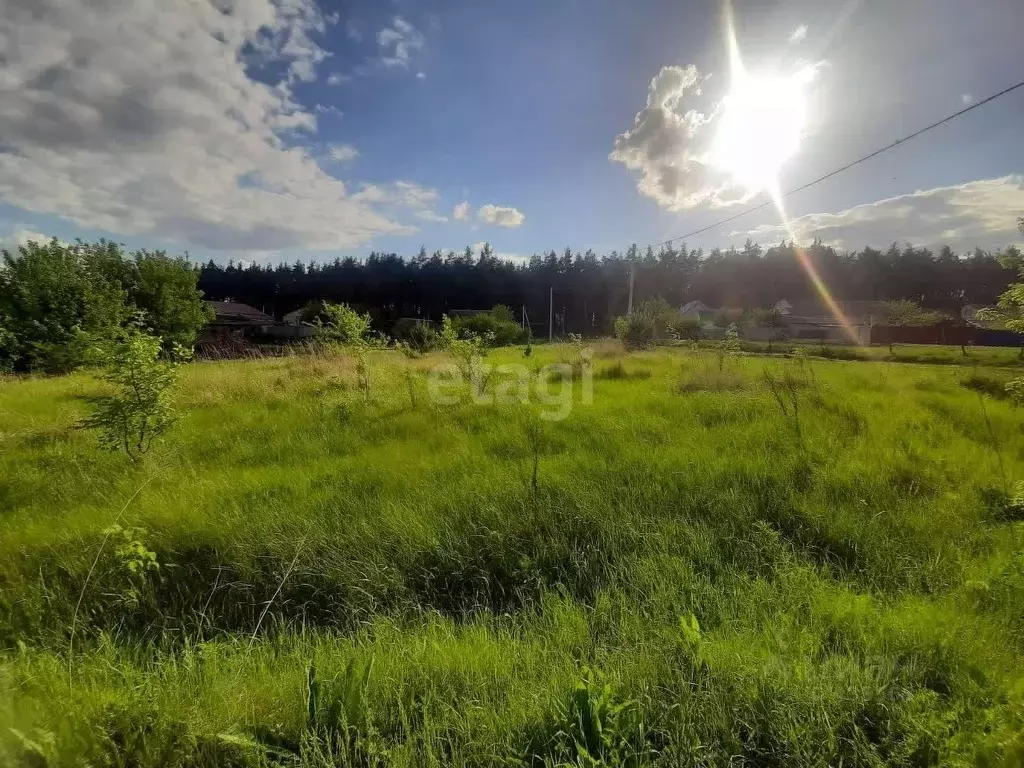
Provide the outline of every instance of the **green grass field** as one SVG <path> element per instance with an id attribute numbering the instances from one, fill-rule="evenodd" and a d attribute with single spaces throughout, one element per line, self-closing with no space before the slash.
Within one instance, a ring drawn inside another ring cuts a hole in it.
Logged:
<path id="1" fill-rule="evenodd" d="M 710 766 L 1021 766 L 1024 756 L 1024 506 L 1014 487 L 1024 476 L 1024 415 L 1001 395 L 1015 360 L 964 360 L 965 366 L 843 361 L 671 349 L 629 354 L 602 342 L 593 357 L 593 405 L 576 404 L 564 422 L 538 422 L 533 405 L 432 404 L 423 375 L 442 355 L 410 360 L 392 352 L 373 355 L 369 398 L 355 388 L 354 362 L 342 356 L 188 365 L 178 399 L 182 420 L 141 467 L 97 449 L 95 435 L 74 428 L 99 386 L 88 374 L 0 382 L 0 765 Z M 494 361 L 535 365 L 572 357 L 570 346 L 496 351 Z"/>

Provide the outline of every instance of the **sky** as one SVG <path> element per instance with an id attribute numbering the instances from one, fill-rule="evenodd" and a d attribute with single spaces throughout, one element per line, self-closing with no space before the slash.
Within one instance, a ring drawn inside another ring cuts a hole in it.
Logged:
<path id="1" fill-rule="evenodd" d="M 485 0 L 0 0 L 0 242 L 8 247 L 38 236 L 112 240 L 224 262 L 326 260 L 381 250 L 405 255 L 489 242 L 498 255 L 513 259 L 567 246 L 604 253 L 686 234 L 769 199 L 713 160 L 736 90 L 726 31 L 731 28 L 746 73 L 798 79 L 805 114 L 796 148 L 777 172 L 777 189 L 790 190 L 1022 79 L 1021 35 L 1024 8 L 1018 0 L 733 0 L 730 28 L 722 0 Z M 1022 241 L 1015 222 L 1024 214 L 1024 88 L 923 136 L 775 205 L 689 239 L 690 248 L 820 239 L 847 249 L 903 243 L 994 249 Z M 745 165 L 770 152 L 772 128 L 790 109 L 740 119 L 739 130 L 764 123 Z"/>

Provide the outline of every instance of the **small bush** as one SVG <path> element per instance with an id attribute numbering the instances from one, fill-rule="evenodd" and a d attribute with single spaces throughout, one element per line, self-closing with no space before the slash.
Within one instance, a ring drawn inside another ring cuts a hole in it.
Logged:
<path id="1" fill-rule="evenodd" d="M 511 310 L 502 305 L 497 305 L 489 311 L 470 316 L 458 317 L 452 321 L 456 333 L 460 336 L 472 334 L 482 339 L 487 339 L 490 346 L 505 346 L 522 343 L 527 340 L 526 334 L 513 317 Z"/>
<path id="2" fill-rule="evenodd" d="M 426 321 L 407 318 L 403 318 L 396 323 L 391 332 L 392 337 L 407 344 L 413 350 L 420 352 L 427 352 L 437 349 L 440 343 L 437 331 L 433 325 Z"/>
<path id="3" fill-rule="evenodd" d="M 632 314 L 617 318 L 615 322 L 615 335 L 629 349 L 648 347 L 654 340 L 670 337 L 669 328 L 685 322 L 673 308 L 662 299 L 640 303 L 634 310 Z"/>
<path id="4" fill-rule="evenodd" d="M 1004 392 L 1014 405 L 1024 405 L 1024 378 L 1018 377 L 1007 383 L 1004 388 Z"/>
<path id="5" fill-rule="evenodd" d="M 671 319 L 666 325 L 667 334 L 672 338 L 679 341 L 694 341 L 703 338 L 703 333 L 701 323 L 698 319 L 679 316 Z"/>
<path id="6" fill-rule="evenodd" d="M 322 306 L 321 311 L 317 318 L 321 333 L 325 337 L 333 341 L 348 345 L 361 343 L 367 340 L 370 330 L 371 320 L 368 313 L 361 315 L 346 304 L 333 304 L 325 302 Z"/>
<path id="7" fill-rule="evenodd" d="M 176 348 L 176 359 L 160 360 L 162 339 L 135 329 L 128 329 L 120 340 L 98 352 L 103 366 L 102 378 L 116 387 L 114 394 L 97 398 L 93 403 L 93 414 L 82 423 L 82 427 L 100 430 L 100 446 L 109 450 L 123 449 L 131 460 L 138 461 L 147 453 L 154 441 L 168 431 L 177 419 L 170 401 L 173 388 L 178 378 L 180 361 L 191 355 L 183 349 Z"/>
<path id="8" fill-rule="evenodd" d="M 657 327 L 654 318 L 645 315 L 636 314 L 617 318 L 615 322 L 615 336 L 629 349 L 646 348 L 652 343 L 656 335 Z"/>

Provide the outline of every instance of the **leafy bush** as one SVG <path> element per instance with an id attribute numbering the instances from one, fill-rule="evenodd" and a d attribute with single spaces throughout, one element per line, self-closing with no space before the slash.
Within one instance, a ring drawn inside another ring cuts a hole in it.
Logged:
<path id="1" fill-rule="evenodd" d="M 723 308 L 718 311 L 713 318 L 713 322 L 716 327 L 727 329 L 734 325 L 738 325 L 743 321 L 744 315 L 744 310 Z"/>
<path id="2" fill-rule="evenodd" d="M 891 326 L 918 327 L 936 325 L 948 319 L 943 313 L 922 308 L 919 304 L 911 300 L 897 300 L 886 303 L 882 316 L 883 322 Z"/>
<path id="3" fill-rule="evenodd" d="M 697 340 L 703 337 L 702 328 L 700 320 L 693 318 L 679 316 L 669 320 L 666 326 L 667 335 L 676 340 Z"/>
<path id="4" fill-rule="evenodd" d="M 202 328 L 213 318 L 212 313 L 201 300 L 202 294 L 197 288 L 199 272 L 186 258 L 167 255 L 164 251 L 139 251 L 134 256 L 134 263 L 129 262 L 129 280 L 126 286 L 129 303 L 144 314 L 144 323 L 151 333 L 162 338 L 165 349 L 172 349 L 175 344 L 185 347 L 193 346 Z"/>
<path id="5" fill-rule="evenodd" d="M 1005 395 L 1016 405 L 1024 405 L 1024 378 L 1018 377 L 1013 379 L 1004 386 Z"/>
<path id="6" fill-rule="evenodd" d="M 14 334 L 4 326 L 4 318 L 0 316 L 0 374 L 13 372 L 15 360 L 15 346 L 16 340 Z"/>
<path id="7" fill-rule="evenodd" d="M 109 268 L 110 256 L 99 247 L 63 245 L 54 239 L 46 244 L 31 242 L 19 248 L 18 253 L 3 252 L 4 267 L 0 284 L 0 315 L 7 318 L 5 325 L 14 339 L 8 352 L 18 368 L 34 368 L 56 373 L 72 369 L 85 362 L 84 347 L 79 343 L 83 334 L 108 341 L 129 315 L 126 293 Z"/>
<path id="8" fill-rule="evenodd" d="M 644 348 L 649 346 L 655 338 L 657 327 L 654 319 L 648 316 L 637 314 L 617 318 L 615 322 L 615 335 L 628 349 Z"/>
<path id="9" fill-rule="evenodd" d="M 38 369 L 54 373 L 69 371 L 87 361 L 87 349 L 95 343 L 108 344 L 126 325 L 140 323 L 162 339 L 167 350 L 177 343 L 189 347 L 209 318 L 197 287 L 198 270 L 185 259 L 167 256 L 164 252 L 139 251 L 128 257 L 119 245 L 109 242 L 65 244 L 53 239 L 48 243 L 29 242 L 15 253 L 4 250 L 0 281 L 0 361 L 16 369 Z"/>
<path id="10" fill-rule="evenodd" d="M 410 318 L 403 318 L 396 323 L 391 332 L 392 337 L 399 341 L 405 342 L 411 349 L 420 352 L 427 352 L 436 349 L 440 344 L 436 328 L 428 322 Z"/>
<path id="11" fill-rule="evenodd" d="M 110 450 L 123 449 L 132 461 L 139 461 L 149 450 L 154 440 L 166 433 L 177 419 L 171 404 L 172 390 L 178 378 L 180 362 L 188 358 L 191 354 L 180 347 L 175 348 L 175 359 L 160 360 L 162 340 L 137 329 L 128 329 L 120 339 L 99 350 L 99 357 L 103 366 L 101 377 L 115 387 L 114 394 L 96 398 L 93 403 L 93 413 L 82 423 L 83 427 L 99 430 L 100 447 Z"/>
<path id="12" fill-rule="evenodd" d="M 460 336 L 471 334 L 488 341 L 491 346 L 504 346 L 522 343 L 527 340 L 527 336 L 515 319 L 508 307 L 497 305 L 489 311 L 470 316 L 462 316 L 454 318 L 452 322 L 455 330 Z"/>
<path id="13" fill-rule="evenodd" d="M 669 337 L 669 327 L 687 327 L 677 325 L 684 318 L 664 300 L 658 299 L 640 303 L 629 316 L 617 318 L 615 322 L 615 335 L 628 348 L 643 348 L 649 346 L 654 340 Z"/>
<path id="14" fill-rule="evenodd" d="M 449 352 L 455 359 L 461 374 L 475 383 L 479 390 L 482 385 L 480 363 L 487 353 L 487 345 L 494 342 L 491 337 L 481 337 L 474 333 L 464 331 L 460 334 L 454 321 L 446 315 L 442 323 L 441 342 L 442 348 Z"/>
<path id="15" fill-rule="evenodd" d="M 324 302 L 317 317 L 322 335 L 329 339 L 346 345 L 359 344 L 367 341 L 369 336 L 371 320 L 369 313 L 361 315 L 346 304 L 336 304 Z"/>

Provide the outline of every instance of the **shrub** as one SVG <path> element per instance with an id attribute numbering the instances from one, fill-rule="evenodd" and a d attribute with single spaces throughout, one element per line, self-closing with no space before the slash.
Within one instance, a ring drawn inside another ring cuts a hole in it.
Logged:
<path id="1" fill-rule="evenodd" d="M 910 327 L 924 327 L 938 324 L 949 319 L 946 315 L 937 311 L 924 309 L 917 303 L 911 300 L 897 300 L 886 303 L 882 316 L 882 321 L 886 324 L 893 326 Z"/>
<path id="2" fill-rule="evenodd" d="M 702 327 L 699 319 L 679 316 L 671 319 L 666 326 L 667 335 L 676 340 L 697 340 L 703 337 Z"/>
<path id="3" fill-rule="evenodd" d="M 657 328 L 655 318 L 646 315 L 634 314 L 617 318 L 615 322 L 615 335 L 628 349 L 644 348 L 649 346 L 653 341 L 656 335 Z"/>
<path id="4" fill-rule="evenodd" d="M 319 323 L 321 334 L 331 340 L 348 345 L 359 344 L 367 341 L 369 336 L 371 320 L 368 313 L 361 315 L 346 304 L 335 304 L 324 302 L 316 319 Z"/>
<path id="5" fill-rule="evenodd" d="M 13 372 L 15 360 L 15 338 L 13 333 L 4 326 L 4 318 L 0 317 L 0 374 Z"/>
<path id="6" fill-rule="evenodd" d="M 4 323 L 12 337 L 6 354 L 13 358 L 17 368 L 35 368 L 54 373 L 70 370 L 86 362 L 84 346 L 78 343 L 83 334 L 108 341 L 129 315 L 125 292 L 117 280 L 114 261 L 100 246 L 64 245 L 54 239 L 47 243 L 30 242 L 15 253 L 3 251 L 3 268 L 0 272 L 0 315 L 6 318 Z"/>
<path id="7" fill-rule="evenodd" d="M 391 334 L 396 339 L 404 342 L 413 350 L 419 352 L 427 352 L 436 349 L 439 345 L 438 333 L 430 322 L 411 318 L 403 318 L 398 321 L 393 328 Z"/>
<path id="8" fill-rule="evenodd" d="M 507 306 L 497 305 L 489 311 L 470 316 L 458 317 L 452 320 L 456 333 L 460 336 L 471 334 L 486 340 L 493 346 L 504 346 L 521 343 L 527 341 L 527 335 L 516 321 Z"/>
<path id="9" fill-rule="evenodd" d="M 177 419 L 171 404 L 171 394 L 178 377 L 180 362 L 191 354 L 178 346 L 175 351 L 176 359 L 160 360 L 162 340 L 137 329 L 128 329 L 121 338 L 98 351 L 103 368 L 101 377 L 116 388 L 113 394 L 97 398 L 93 401 L 93 413 L 81 424 L 84 428 L 98 429 L 100 446 L 109 450 L 123 449 L 132 461 L 139 461 L 149 450 L 154 440 L 166 433 Z"/>
<path id="10" fill-rule="evenodd" d="M 190 347 L 210 317 L 197 288 L 198 269 L 185 259 L 161 252 L 139 251 L 127 257 L 120 245 L 103 240 L 93 243 L 64 244 L 53 238 L 49 243 L 30 242 L 13 253 L 4 250 L 0 281 L 0 324 L 7 332 L 0 331 L 0 365 L 58 373 L 68 371 L 86 362 L 88 348 L 96 342 L 110 342 L 126 324 L 138 324 L 161 338 L 167 351 L 177 344 Z"/>
<path id="11" fill-rule="evenodd" d="M 488 343 L 493 343 L 493 339 L 489 337 L 483 338 L 471 332 L 459 333 L 455 324 L 450 317 L 445 316 L 442 323 L 441 342 L 443 348 L 453 356 L 462 375 L 474 383 L 478 391 L 482 391 L 483 385 L 480 363 L 486 355 Z"/>
<path id="12" fill-rule="evenodd" d="M 1006 396 L 1010 399 L 1012 403 L 1019 406 L 1024 404 L 1024 378 L 1017 377 L 1013 379 L 1004 386 Z"/>
<path id="13" fill-rule="evenodd" d="M 665 300 L 658 299 L 639 303 L 631 315 L 615 319 L 615 335 L 628 348 L 643 348 L 649 346 L 655 339 L 664 338 L 670 335 L 668 328 L 683 319 Z"/>

